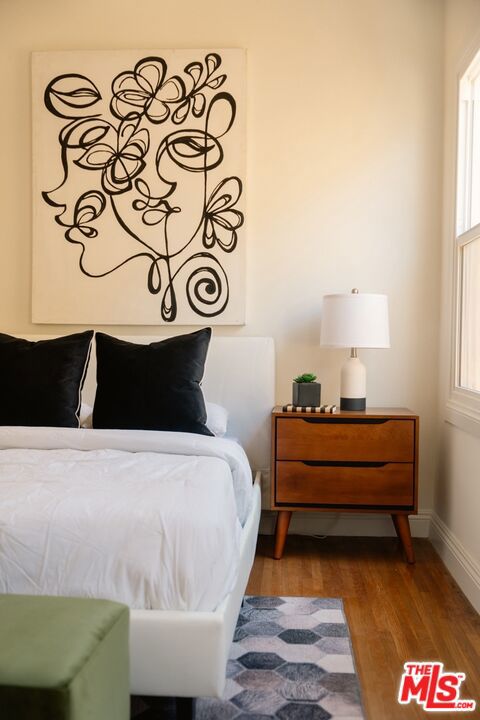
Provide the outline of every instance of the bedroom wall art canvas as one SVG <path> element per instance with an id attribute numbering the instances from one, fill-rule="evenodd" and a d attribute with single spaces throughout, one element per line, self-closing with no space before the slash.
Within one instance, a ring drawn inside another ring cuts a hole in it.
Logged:
<path id="1" fill-rule="evenodd" d="M 38 323 L 132 324 L 240 324 L 244 323 L 245 283 L 245 50 L 165 50 L 102 52 L 44 52 L 32 54 L 33 102 L 33 270 L 32 319 Z"/>

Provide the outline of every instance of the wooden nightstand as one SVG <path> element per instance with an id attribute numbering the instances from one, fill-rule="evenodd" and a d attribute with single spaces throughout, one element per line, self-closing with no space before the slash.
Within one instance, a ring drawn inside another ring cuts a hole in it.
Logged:
<path id="1" fill-rule="evenodd" d="M 414 557 L 408 515 L 417 513 L 418 472 L 418 442 L 419 418 L 406 409 L 388 408 L 371 408 L 360 412 L 342 411 L 332 414 L 283 413 L 281 408 L 274 408 L 272 415 L 272 495 L 271 508 L 278 511 L 274 557 L 280 560 L 282 556 L 292 512 L 298 510 L 385 513 L 391 514 L 395 529 L 402 543 L 408 562 L 413 563 Z"/>

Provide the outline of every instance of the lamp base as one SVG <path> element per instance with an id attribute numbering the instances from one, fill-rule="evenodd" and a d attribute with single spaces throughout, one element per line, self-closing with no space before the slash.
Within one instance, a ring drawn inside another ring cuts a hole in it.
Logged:
<path id="1" fill-rule="evenodd" d="M 340 410 L 361 411 L 366 409 L 366 368 L 356 355 L 356 350 L 352 349 L 352 355 L 346 359 L 342 366 L 341 372 L 340 393 Z"/>
<path id="2" fill-rule="evenodd" d="M 348 411 L 361 411 L 366 409 L 366 398 L 348 398 L 340 397 L 340 409 Z"/>

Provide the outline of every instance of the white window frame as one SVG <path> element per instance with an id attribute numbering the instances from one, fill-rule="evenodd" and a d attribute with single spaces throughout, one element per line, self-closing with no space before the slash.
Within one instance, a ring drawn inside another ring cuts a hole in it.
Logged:
<path id="1" fill-rule="evenodd" d="M 453 271 L 452 294 L 453 304 L 452 313 L 450 377 L 446 419 L 461 428 L 480 436 L 480 393 L 460 386 L 461 317 L 462 305 L 462 248 L 472 242 L 480 239 L 480 222 L 465 231 L 465 227 L 469 224 L 471 201 L 470 193 L 463 193 L 460 199 L 458 170 L 460 153 L 465 151 L 465 145 L 472 145 L 472 117 L 466 116 L 466 133 L 460 137 L 459 118 L 461 81 L 476 57 L 476 63 L 471 67 L 472 75 L 480 74 L 480 43 L 477 43 L 475 49 L 471 51 L 459 70 L 457 77 L 456 110 L 456 122 L 454 123 L 456 139 L 454 192 L 456 197 L 453 206 L 452 230 L 453 238 Z M 467 162 L 464 168 L 467 179 L 464 184 L 469 184 L 472 170 Z M 480 101 L 476 110 L 480 113 Z"/>

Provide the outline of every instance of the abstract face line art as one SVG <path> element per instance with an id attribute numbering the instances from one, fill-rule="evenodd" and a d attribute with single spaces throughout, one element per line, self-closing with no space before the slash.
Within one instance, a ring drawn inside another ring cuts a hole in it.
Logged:
<path id="1" fill-rule="evenodd" d="M 82 276 L 101 282 L 120 272 L 123 292 L 135 294 L 135 305 L 141 308 L 141 296 L 155 298 L 156 323 L 181 322 L 183 317 L 198 318 L 197 322 L 218 318 L 229 308 L 232 282 L 236 283 L 235 257 L 239 250 L 240 231 L 244 224 L 243 184 L 236 167 L 228 163 L 228 155 L 235 146 L 237 100 L 229 89 L 229 78 L 220 53 L 210 52 L 183 65 L 170 72 L 165 53 L 144 55 L 101 82 L 95 73 L 81 68 L 53 74 L 43 86 L 43 111 L 55 121 L 55 172 L 45 173 L 40 186 L 40 212 L 63 236 L 65 242 L 78 248 L 76 255 L 63 255 L 62 263 L 73 263 Z M 128 268 L 134 267 L 135 288 L 130 286 Z M 153 322 L 151 311 L 145 322 Z M 143 274 L 142 288 L 137 281 Z M 46 184 L 47 175 L 54 181 Z M 143 321 L 139 310 L 138 323 Z M 93 315 L 86 321 L 96 321 Z"/>

